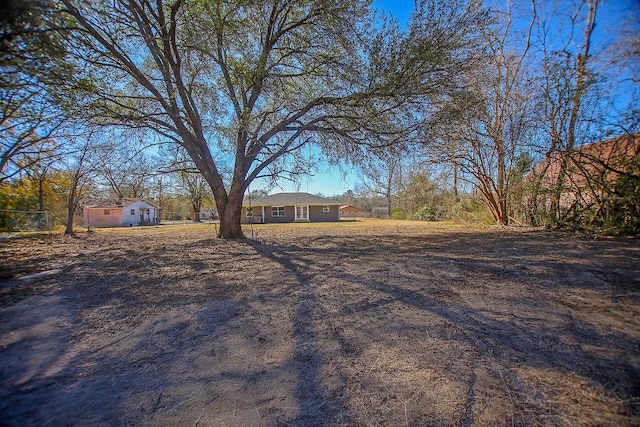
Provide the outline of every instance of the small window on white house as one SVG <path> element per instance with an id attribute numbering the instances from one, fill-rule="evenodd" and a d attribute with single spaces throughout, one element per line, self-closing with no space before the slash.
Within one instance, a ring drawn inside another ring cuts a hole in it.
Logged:
<path id="1" fill-rule="evenodd" d="M 328 213 L 326 212 L 330 212 L 330 206 L 324 206 L 323 208 L 323 212 Z"/>
<path id="2" fill-rule="evenodd" d="M 272 216 L 276 217 L 280 216 L 281 217 L 285 216 L 285 207 L 283 206 L 279 207 L 272 207 Z"/>
<path id="3" fill-rule="evenodd" d="M 130 209 L 130 214 L 131 216 L 135 216 L 135 209 Z"/>
<path id="4" fill-rule="evenodd" d="M 110 211 L 109 209 L 105 209 L 104 211 L 104 215 L 110 215 Z"/>
<path id="5" fill-rule="evenodd" d="M 246 211 L 246 217 L 253 217 L 253 212 L 252 208 L 247 208 Z"/>

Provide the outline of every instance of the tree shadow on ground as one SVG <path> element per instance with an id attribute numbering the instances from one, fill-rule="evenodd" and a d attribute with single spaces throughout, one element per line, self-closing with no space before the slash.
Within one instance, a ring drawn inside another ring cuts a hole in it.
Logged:
<path id="1" fill-rule="evenodd" d="M 141 252 L 130 248 L 129 241 L 75 257 L 62 274 L 49 280 L 53 288 L 50 302 L 51 316 L 32 316 L 21 322 L 15 322 L 16 311 L 2 309 L 0 315 L 21 334 L 5 346 L 0 356 L 3 367 L 1 381 L 3 401 L 0 411 L 3 420 L 10 425 L 25 423 L 97 424 L 110 423 L 192 424 L 196 422 L 236 425 L 259 425 L 266 419 L 270 423 L 304 426 L 332 424 L 328 414 L 339 410 L 335 391 L 330 393 L 319 388 L 324 351 L 316 346 L 313 319 L 317 297 L 306 283 L 304 273 L 274 256 L 265 266 L 256 265 L 256 260 L 265 260 L 246 244 L 207 239 L 173 247 L 166 245 L 147 245 Z M 15 305 L 34 308 L 31 302 L 35 294 L 23 295 Z M 292 280 L 273 270 L 274 266 L 281 267 Z M 289 329 L 278 330 L 283 321 L 291 324 Z M 44 328 L 51 319 L 56 320 L 52 328 Z"/>
<path id="2" fill-rule="evenodd" d="M 299 412 L 295 419 L 290 421 L 290 425 L 297 426 L 308 426 L 335 425 L 340 419 L 341 415 L 340 408 L 344 405 L 341 401 L 341 390 L 334 390 L 330 393 L 322 387 L 322 369 L 327 357 L 323 357 L 324 350 L 317 344 L 317 334 L 315 323 L 319 321 L 320 313 L 315 312 L 320 302 L 311 281 L 312 276 L 307 270 L 305 264 L 299 264 L 300 259 L 292 257 L 290 253 L 279 246 L 252 244 L 258 253 L 271 261 L 279 264 L 287 270 L 295 279 L 301 288 L 295 315 L 295 348 L 293 358 L 288 365 L 296 372 L 297 383 L 294 394 L 298 404 Z"/>
<path id="3" fill-rule="evenodd" d="M 261 243 L 257 250 L 267 257 L 281 263 L 317 294 L 322 281 L 333 281 L 354 291 L 369 289 L 374 294 L 361 301 L 332 301 L 342 307 L 333 313 L 362 317 L 371 316 L 397 302 L 437 317 L 456 328 L 454 333 L 445 328 L 430 328 L 427 333 L 444 341 L 456 340 L 475 350 L 477 358 L 491 361 L 506 387 L 521 388 L 523 384 L 512 371 L 525 366 L 540 371 L 550 371 L 586 379 L 594 389 L 615 395 L 623 405 L 623 411 L 635 417 L 640 416 L 640 367 L 632 361 L 640 347 L 637 337 L 591 324 L 589 318 L 577 318 L 561 299 L 562 289 L 571 289 L 578 294 L 583 291 L 604 291 L 607 295 L 616 290 L 637 289 L 639 265 L 629 270 L 638 252 L 624 250 L 624 245 L 608 242 L 588 242 L 587 252 L 607 255 L 597 261 L 606 265 L 596 265 L 594 258 L 585 258 L 585 249 L 575 249 L 575 239 L 548 244 L 548 236 L 519 236 L 510 238 L 482 235 L 469 235 L 450 243 L 446 235 L 426 241 L 421 238 L 394 238 L 390 241 L 387 236 L 360 238 L 319 237 L 304 244 Z M 477 285 L 475 280 L 482 283 L 481 288 L 493 283 L 502 288 L 529 286 L 527 293 L 495 292 L 500 304 L 512 307 L 512 312 L 492 311 L 490 304 L 471 305 L 457 294 Z M 370 332 L 369 344 L 389 342 L 388 333 L 415 335 L 416 324 L 395 319 L 399 327 Z M 607 259 L 612 256 L 627 257 L 631 262 L 615 276 L 607 272 Z M 534 421 L 522 414 L 536 410 L 529 402 L 519 402 L 523 423 Z M 460 424 L 472 424 L 473 415 L 468 403 Z M 353 345 L 348 338 L 341 337 L 342 351 L 348 353 Z M 420 271 L 407 271 L 406 264 L 416 261 Z M 452 270 L 459 271 L 460 282 L 451 284 Z M 353 263 L 368 263 L 369 269 L 355 268 Z M 537 407 L 553 405 L 538 398 Z M 627 282 L 611 282 L 621 276 Z M 310 286 L 308 276 L 316 276 Z M 475 250 L 481 241 L 482 251 Z M 328 323 L 341 323 L 334 318 Z M 518 307 L 527 309 L 519 314 Z M 385 280 L 378 277 L 387 273 Z M 423 281 L 415 280 L 421 274 Z"/>
<path id="4" fill-rule="evenodd" d="M 48 293 L 41 296 L 35 288 L 0 309 L 1 344 L 0 417 L 10 425 L 29 423 L 194 425 L 209 424 L 246 425 L 442 425 L 533 424 L 537 419 L 562 420 L 571 404 L 588 417 L 602 410 L 626 411 L 627 420 L 639 420 L 640 374 L 637 362 L 640 342 L 632 330 L 603 322 L 616 318 L 614 297 L 624 301 L 638 297 L 618 295 L 638 288 L 639 267 L 636 243 L 594 242 L 543 234 L 454 233 L 423 237 L 396 235 L 305 237 L 295 241 L 281 237 L 259 242 L 228 242 L 217 239 L 199 239 L 170 244 L 146 243 L 134 250 L 135 239 L 106 240 L 108 244 L 79 251 L 59 276 L 42 282 Z M 586 407 L 579 395 L 572 404 L 560 400 L 574 391 L 568 387 L 595 389 L 600 406 Z M 487 419 L 488 406 L 505 404 L 509 407 Z M 585 304 L 589 297 L 604 305 L 601 311 Z M 624 409 L 605 407 L 615 401 Z M 548 382 L 535 384 L 536 374 Z"/>

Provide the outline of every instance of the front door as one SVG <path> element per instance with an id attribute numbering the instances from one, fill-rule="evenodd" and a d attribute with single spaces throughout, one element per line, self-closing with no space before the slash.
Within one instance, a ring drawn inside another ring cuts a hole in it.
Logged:
<path id="1" fill-rule="evenodd" d="M 140 208 L 139 213 L 140 211 L 140 222 L 150 221 L 149 220 L 149 209 L 147 208 Z"/>
<path id="2" fill-rule="evenodd" d="M 308 212 L 308 206 L 296 206 L 295 211 L 295 219 L 296 221 L 301 220 L 307 220 L 309 219 Z"/>

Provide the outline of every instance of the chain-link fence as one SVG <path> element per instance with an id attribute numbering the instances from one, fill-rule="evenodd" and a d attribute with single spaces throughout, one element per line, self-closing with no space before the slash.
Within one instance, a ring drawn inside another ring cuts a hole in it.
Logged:
<path id="1" fill-rule="evenodd" d="M 66 227 L 67 213 L 63 211 L 31 211 L 9 210 L 0 210 L 0 233 L 33 232 L 45 232 L 57 230 L 62 230 Z M 201 213 L 199 219 L 194 219 L 193 213 L 187 210 L 176 212 L 163 212 L 161 221 L 155 225 L 178 225 L 201 224 L 210 224 L 217 223 L 218 219 L 216 215 L 211 213 Z M 80 228 L 87 227 L 83 220 L 82 210 L 78 210 L 74 218 L 74 228 Z"/>
<path id="2" fill-rule="evenodd" d="M 0 210 L 0 231 L 5 232 L 38 231 L 50 231 L 55 227 L 56 217 L 52 212 L 44 211 L 30 211 L 8 210 Z"/>
<path id="3" fill-rule="evenodd" d="M 218 222 L 218 219 L 216 215 L 208 212 L 204 213 L 205 212 L 200 213 L 199 218 L 196 219 L 192 211 L 185 210 L 184 211 L 172 212 L 162 212 L 160 224 L 165 225 L 182 225 L 204 223 L 211 223 Z"/>

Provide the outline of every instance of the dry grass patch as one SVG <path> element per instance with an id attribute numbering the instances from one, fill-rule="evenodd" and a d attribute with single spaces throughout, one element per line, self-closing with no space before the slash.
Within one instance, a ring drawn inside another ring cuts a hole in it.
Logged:
<path id="1" fill-rule="evenodd" d="M 593 239 L 537 230 L 483 228 L 404 221 L 367 220 L 341 223 L 254 225 L 257 241 L 228 241 L 215 239 L 215 225 L 104 229 L 74 237 L 54 236 L 0 241 L 0 367 L 0 417 L 7 425 L 44 424 L 247 425 L 487 425 L 640 425 L 640 245 L 634 239 Z"/>

